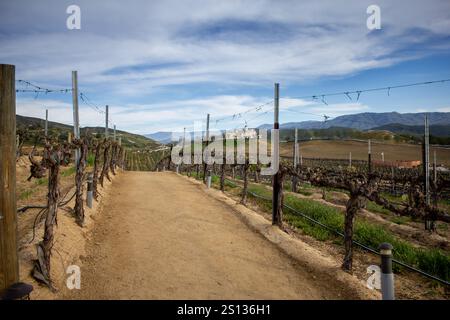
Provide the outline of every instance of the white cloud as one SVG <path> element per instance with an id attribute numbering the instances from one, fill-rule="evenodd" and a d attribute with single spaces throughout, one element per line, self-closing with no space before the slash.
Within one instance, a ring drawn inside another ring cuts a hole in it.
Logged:
<path id="1" fill-rule="evenodd" d="M 428 44 L 429 38 L 450 37 L 450 2 L 443 0 L 422 2 L 378 0 L 382 11 L 382 31 L 370 33 L 366 27 L 366 8 L 372 2 L 358 0 L 341 3 L 334 1 L 276 1 L 262 0 L 249 2 L 236 0 L 198 1 L 131 1 L 126 5 L 121 1 L 76 1 L 82 12 L 82 30 L 70 31 L 65 28 L 65 3 L 47 0 L 38 2 L 0 1 L 0 62 L 16 64 L 17 77 L 47 85 L 69 87 L 71 71 L 78 70 L 80 91 L 88 90 L 103 96 L 102 100 L 111 100 L 112 118 L 117 117 L 122 125 L 130 130 L 145 132 L 146 128 L 159 128 L 180 121 L 198 118 L 209 112 L 215 115 L 230 115 L 265 102 L 265 99 L 240 94 L 208 97 L 201 99 L 183 99 L 173 95 L 163 96 L 166 102 L 146 104 L 163 91 L 175 86 L 185 88 L 191 85 L 207 84 L 218 89 L 225 87 L 237 89 L 272 86 L 275 79 L 285 85 L 328 76 L 344 76 L 370 69 L 385 67 L 435 51 L 448 50 L 448 45 Z M 356 104 L 339 104 L 312 108 L 309 102 L 296 99 L 283 99 L 280 108 L 310 107 L 310 111 L 335 115 L 366 110 L 367 106 Z M 36 116 L 44 101 L 21 100 L 20 112 Z M 87 108 L 80 122 L 88 124 L 102 124 L 102 118 Z M 67 110 L 54 117 L 71 123 L 70 107 L 64 106 Z M 411 44 L 424 48 L 412 54 L 406 50 Z"/>

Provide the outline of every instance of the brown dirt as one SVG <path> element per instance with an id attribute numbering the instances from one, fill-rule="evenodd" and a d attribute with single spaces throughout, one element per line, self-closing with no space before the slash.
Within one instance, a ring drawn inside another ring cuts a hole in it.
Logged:
<path id="1" fill-rule="evenodd" d="M 301 142 L 300 146 L 302 157 L 312 158 L 348 159 L 349 152 L 352 152 L 352 160 L 367 160 L 367 142 L 351 141 L 327 140 L 313 140 L 309 141 Z M 384 152 L 385 161 L 406 160 L 421 160 L 421 146 L 412 144 L 381 142 L 372 141 L 372 155 L 374 160 L 381 160 L 381 152 Z M 435 150 L 438 164 L 450 165 L 450 148 L 431 146 L 430 151 L 431 156 Z M 280 154 L 284 156 L 292 156 L 293 147 L 292 142 L 280 144 Z"/>
<path id="2" fill-rule="evenodd" d="M 201 186 L 173 173 L 125 172 L 115 178 L 108 196 L 97 216 L 93 231 L 87 235 L 90 239 L 87 244 L 86 256 L 82 258 L 81 290 L 63 290 L 63 297 L 69 299 L 279 299 L 354 299 L 372 297 L 357 290 L 368 291 L 361 286 L 356 290 L 343 273 L 333 266 L 314 271 L 315 262 L 325 260 L 316 250 L 306 247 L 271 225 L 255 213 L 239 211 L 228 202 L 235 202 L 221 194 L 221 198 Z M 330 272 L 326 277 L 323 273 L 324 269 Z"/>

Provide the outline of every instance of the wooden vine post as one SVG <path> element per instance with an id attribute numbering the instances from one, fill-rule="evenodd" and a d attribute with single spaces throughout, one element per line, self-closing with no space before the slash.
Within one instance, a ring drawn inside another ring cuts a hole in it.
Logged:
<path id="1" fill-rule="evenodd" d="M 18 248 L 17 237 L 16 187 L 16 119 L 15 86 L 15 66 L 1 64 L 0 67 L 0 290 L 8 287 L 19 280 Z"/>

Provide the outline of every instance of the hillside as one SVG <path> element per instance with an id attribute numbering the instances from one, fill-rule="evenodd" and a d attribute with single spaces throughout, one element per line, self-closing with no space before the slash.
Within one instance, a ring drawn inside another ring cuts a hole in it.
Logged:
<path id="1" fill-rule="evenodd" d="M 172 141 L 172 132 L 155 132 L 157 133 L 147 134 L 144 136 L 146 137 L 164 144 L 169 143 Z M 178 133 L 181 135 L 182 135 L 182 133 Z"/>
<path id="2" fill-rule="evenodd" d="M 324 129 L 334 127 L 342 127 L 363 130 L 371 129 L 390 124 L 398 124 L 412 126 L 419 126 L 423 125 L 426 113 L 429 117 L 430 125 L 450 125 L 450 112 L 411 113 L 386 112 L 386 113 L 367 113 L 352 114 L 340 116 L 327 121 L 314 121 L 292 122 L 281 124 L 280 128 L 284 129 L 295 128 L 295 127 L 303 129 Z M 259 128 L 265 128 L 272 126 L 268 124 L 265 124 L 258 127 Z"/>
<path id="3" fill-rule="evenodd" d="M 16 115 L 17 134 L 25 134 L 25 142 L 29 144 L 34 144 L 36 140 L 36 137 L 43 135 L 45 124 L 45 120 L 38 118 Z M 117 136 L 122 136 L 122 145 L 127 148 L 148 148 L 150 149 L 161 145 L 157 142 L 144 136 L 135 134 L 120 130 L 116 130 Z M 61 141 L 66 141 L 68 137 L 68 133 L 73 131 L 73 126 L 50 121 L 48 122 L 49 128 L 49 136 L 53 137 Z M 95 134 L 97 138 L 104 137 L 104 127 L 84 127 L 79 129 L 82 137 L 88 133 Z M 110 128 L 110 136 L 114 131 Z"/>
<path id="4" fill-rule="evenodd" d="M 405 134 L 419 135 L 423 135 L 424 131 L 423 125 L 414 126 L 410 125 L 406 125 L 397 123 L 393 123 L 391 124 L 385 125 L 378 127 L 372 129 L 375 130 L 386 130 L 394 133 Z M 450 137 L 450 123 L 445 125 L 430 125 L 430 135 L 438 137 Z"/>

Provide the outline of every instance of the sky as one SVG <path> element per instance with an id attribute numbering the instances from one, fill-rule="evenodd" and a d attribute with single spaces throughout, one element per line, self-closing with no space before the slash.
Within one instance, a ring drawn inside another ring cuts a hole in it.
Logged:
<path id="1" fill-rule="evenodd" d="M 413 1 L 357 0 L 353 1 L 247 0 L 212 0 L 146 1 L 142 0 L 52 1 L 0 0 L 0 63 L 16 65 L 16 79 L 26 80 L 43 87 L 53 89 L 71 88 L 71 70 L 77 70 L 79 90 L 90 100 L 90 106 L 80 100 L 80 126 L 104 126 L 104 115 L 97 110 L 109 104 L 111 120 L 118 129 L 143 134 L 159 131 L 182 131 L 184 127 L 191 129 L 196 121 L 205 121 L 207 112 L 211 114 L 211 126 L 217 129 L 231 129 L 273 122 L 273 106 L 274 82 L 280 83 L 280 122 L 323 120 L 323 114 L 331 117 L 362 112 L 450 112 L 450 82 L 410 88 L 363 93 L 359 97 L 342 95 L 316 99 L 304 98 L 331 92 L 352 91 L 410 83 L 450 78 L 450 0 Z M 50 120 L 72 125 L 72 97 L 70 92 L 65 94 L 53 93 L 43 94 L 17 93 L 17 114 L 43 118 L 48 108 Z M 381 14 L 381 29 L 369 30 L 366 24 L 367 6 L 379 5 Z M 66 25 L 68 5 L 79 5 L 81 12 L 81 29 L 69 30 Z M 15 88 L 26 89 L 25 84 L 17 83 Z"/>

